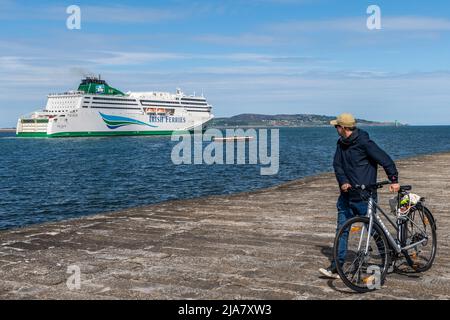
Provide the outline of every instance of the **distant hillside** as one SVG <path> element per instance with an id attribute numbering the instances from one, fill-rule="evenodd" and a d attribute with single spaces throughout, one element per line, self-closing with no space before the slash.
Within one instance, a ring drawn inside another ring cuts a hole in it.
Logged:
<path id="1" fill-rule="evenodd" d="M 316 115 L 308 114 L 294 114 L 290 115 L 286 114 L 274 115 L 250 114 L 242 114 L 226 118 L 214 118 L 209 124 L 210 127 L 245 127 L 249 126 L 260 127 L 301 127 L 324 126 L 329 126 L 330 121 L 337 118 L 334 116 Z M 358 125 L 369 126 L 395 126 L 396 122 L 378 122 L 361 119 L 357 119 Z"/>

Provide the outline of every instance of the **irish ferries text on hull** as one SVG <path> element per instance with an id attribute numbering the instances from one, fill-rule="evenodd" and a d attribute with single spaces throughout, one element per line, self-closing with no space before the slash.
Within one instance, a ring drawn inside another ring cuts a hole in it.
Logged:
<path id="1" fill-rule="evenodd" d="M 17 125 L 17 135 L 27 137 L 60 137 L 83 136 L 134 135 L 161 135 L 181 131 L 188 131 L 201 126 L 213 118 L 211 111 L 212 107 L 203 96 L 186 96 L 178 88 L 175 94 L 164 92 L 129 92 L 125 94 L 118 90 L 109 86 L 105 81 L 94 77 L 88 77 L 82 81 L 77 90 L 60 94 L 49 94 L 45 109 L 19 118 Z"/>

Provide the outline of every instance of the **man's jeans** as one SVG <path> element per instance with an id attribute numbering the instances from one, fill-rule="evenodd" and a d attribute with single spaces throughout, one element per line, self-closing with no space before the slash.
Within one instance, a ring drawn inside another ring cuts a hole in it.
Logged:
<path id="1" fill-rule="evenodd" d="M 365 216 L 367 213 L 368 203 L 365 201 L 350 201 L 348 194 L 341 194 L 337 202 L 337 208 L 338 212 L 337 223 L 336 236 L 342 226 L 350 219 L 356 216 Z M 346 230 L 343 234 L 339 243 L 338 254 L 338 259 L 341 266 L 345 261 L 347 250 L 348 238 L 349 230 Z M 336 262 L 332 261 L 331 267 L 333 270 L 336 266 Z"/>

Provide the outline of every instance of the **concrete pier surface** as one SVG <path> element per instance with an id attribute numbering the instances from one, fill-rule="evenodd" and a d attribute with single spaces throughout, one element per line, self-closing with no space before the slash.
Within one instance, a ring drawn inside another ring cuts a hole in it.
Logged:
<path id="1" fill-rule="evenodd" d="M 63 222 L 51 223 L 0 232 L 0 299 L 446 299 L 450 298 L 450 152 L 397 161 L 402 184 L 413 184 L 415 192 L 427 198 L 427 205 L 436 217 L 438 225 L 438 252 L 433 268 L 424 274 L 389 275 L 385 286 L 380 290 L 367 294 L 354 294 L 339 281 L 321 278 L 317 268 L 329 266 L 336 223 L 336 202 L 338 191 L 334 175 L 329 173 L 254 192 L 169 202 L 106 214 L 101 214 Z M 393 195 L 384 189 L 380 193 L 382 206 L 387 207 L 387 199 Z M 77 267 L 80 272 L 80 288 L 76 286 Z M 380 179 L 384 180 L 384 172 L 380 169 Z"/>

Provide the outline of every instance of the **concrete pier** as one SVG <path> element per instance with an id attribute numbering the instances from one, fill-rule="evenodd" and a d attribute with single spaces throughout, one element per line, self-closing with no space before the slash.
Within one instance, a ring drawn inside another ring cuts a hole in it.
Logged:
<path id="1" fill-rule="evenodd" d="M 339 281 L 321 278 L 317 269 L 329 265 L 336 224 L 335 203 L 339 192 L 332 173 L 295 181 L 269 189 L 227 196 L 217 196 L 192 200 L 174 201 L 107 214 L 101 214 L 68 221 L 38 225 L 25 228 L 0 232 L 0 299 L 446 299 L 450 297 L 450 152 L 397 161 L 402 184 L 412 184 L 415 192 L 427 198 L 427 205 L 436 217 L 438 224 L 438 252 L 433 268 L 424 274 L 389 274 L 386 284 L 381 290 L 368 294 L 354 294 Z M 71 274 L 67 273 L 69 266 L 71 271 L 79 268 L 81 276 L 80 288 L 68 287 L 66 283 Z M 383 189 L 380 202 L 385 206 L 392 195 Z"/>

